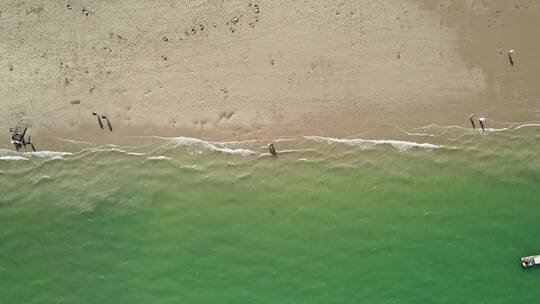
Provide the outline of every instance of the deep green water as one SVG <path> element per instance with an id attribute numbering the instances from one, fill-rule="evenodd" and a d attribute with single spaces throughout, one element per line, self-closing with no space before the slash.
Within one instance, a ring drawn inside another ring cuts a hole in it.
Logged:
<path id="1" fill-rule="evenodd" d="M 71 148 L 73 155 L 0 153 L 0 270 L 0 303 L 535 303 L 539 297 L 540 269 L 522 270 L 518 264 L 520 255 L 540 254 L 540 161 L 538 156 L 539 128 L 532 126 L 494 132 L 484 136 L 463 130 L 428 128 L 423 136 L 409 136 L 405 140 L 433 143 L 439 148 L 351 140 L 341 141 L 316 138 L 276 142 L 276 149 L 283 151 L 276 160 L 263 154 L 265 142 L 214 144 L 188 139 L 149 139 L 146 146 L 130 149 L 125 147 Z M 256 153 L 241 156 L 247 149 Z M 157 155 L 169 158 L 148 159 Z"/>

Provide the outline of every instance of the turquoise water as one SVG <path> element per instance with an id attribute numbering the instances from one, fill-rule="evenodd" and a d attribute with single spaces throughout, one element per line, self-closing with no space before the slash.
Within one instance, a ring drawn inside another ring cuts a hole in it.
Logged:
<path id="1" fill-rule="evenodd" d="M 391 137 L 397 141 L 368 141 L 369 134 L 346 139 L 314 137 L 284 139 L 273 141 L 280 154 L 277 160 L 266 154 L 265 140 L 217 143 L 188 138 L 137 138 L 137 146 L 97 146 L 63 140 L 66 153 L 22 153 L 0 150 L 0 298 L 2 303 L 534 303 L 540 295 L 535 283 L 540 277 L 540 269 L 522 270 L 519 265 L 519 256 L 540 254 L 540 162 L 537 151 L 540 138 L 539 125 L 507 125 L 483 135 L 463 128 L 430 126 Z"/>

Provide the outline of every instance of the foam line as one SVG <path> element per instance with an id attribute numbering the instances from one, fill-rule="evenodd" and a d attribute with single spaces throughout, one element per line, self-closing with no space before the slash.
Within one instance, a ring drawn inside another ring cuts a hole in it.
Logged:
<path id="1" fill-rule="evenodd" d="M 317 142 L 325 142 L 329 144 L 336 143 L 358 146 L 365 148 L 368 148 L 372 146 L 383 144 L 387 144 L 401 151 L 405 151 L 415 147 L 422 148 L 428 150 L 437 149 L 443 146 L 434 145 L 429 143 L 420 143 L 407 141 L 391 140 L 377 140 L 355 139 L 343 139 L 329 138 L 318 136 L 303 136 L 307 140 L 311 140 Z"/>
<path id="2" fill-rule="evenodd" d="M 229 154 L 239 155 L 244 156 L 250 155 L 256 152 L 246 149 L 231 149 L 226 147 L 222 148 L 218 147 L 212 143 L 201 140 L 196 138 L 186 137 L 176 137 L 174 138 L 168 138 L 171 143 L 177 146 L 181 145 L 185 146 L 200 145 L 203 149 L 207 149 Z"/>

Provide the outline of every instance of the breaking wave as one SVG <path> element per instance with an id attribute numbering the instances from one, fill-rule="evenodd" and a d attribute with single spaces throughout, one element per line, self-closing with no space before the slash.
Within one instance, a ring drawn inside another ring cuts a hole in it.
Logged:
<path id="1" fill-rule="evenodd" d="M 24 161 L 29 159 L 21 156 L 0 156 L 0 160 L 9 161 Z"/>
<path id="2" fill-rule="evenodd" d="M 401 151 L 406 151 L 412 148 L 422 148 L 426 150 L 431 150 L 443 147 L 441 146 L 428 143 L 420 143 L 407 141 L 393 140 L 381 140 L 359 139 L 344 139 L 330 138 L 318 136 L 304 136 L 305 139 L 321 143 L 335 144 L 334 143 L 350 145 L 354 146 L 358 146 L 362 148 L 369 148 L 373 146 L 380 145 L 389 145 Z"/>
<path id="3" fill-rule="evenodd" d="M 146 158 L 149 160 L 171 160 L 171 158 L 166 156 L 151 156 Z"/>
<path id="4" fill-rule="evenodd" d="M 216 145 L 206 141 L 200 139 L 188 137 L 177 137 L 173 138 L 168 138 L 169 142 L 177 146 L 188 146 L 197 145 L 205 149 L 211 150 L 223 153 L 243 156 L 247 156 L 255 153 L 254 151 L 247 149 L 233 149 L 223 146 L 224 147 L 219 147 Z"/>
<path id="5" fill-rule="evenodd" d="M 27 152 L 23 154 L 26 155 L 41 158 L 64 158 L 65 156 L 69 156 L 74 154 L 70 152 L 46 151 L 39 151 L 37 152 Z"/>

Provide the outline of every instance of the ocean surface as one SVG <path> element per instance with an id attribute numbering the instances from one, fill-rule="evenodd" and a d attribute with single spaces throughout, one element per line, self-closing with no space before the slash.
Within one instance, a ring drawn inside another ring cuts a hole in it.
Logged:
<path id="1" fill-rule="evenodd" d="M 339 139 L 315 136 L 232 142 L 213 142 L 192 138 L 137 137 L 129 146 L 97 145 L 72 139 L 56 139 L 63 150 L 19 154 L 6 147 L 0 153 L 0 303 L 536 303 L 540 297 L 540 269 L 520 269 L 519 256 L 540 254 L 540 123 L 499 123 L 484 134 L 463 127 L 434 125 L 408 130 L 390 126 L 386 138 L 378 138 L 369 132 Z M 280 156 L 272 158 L 265 147 L 272 141 Z"/>

